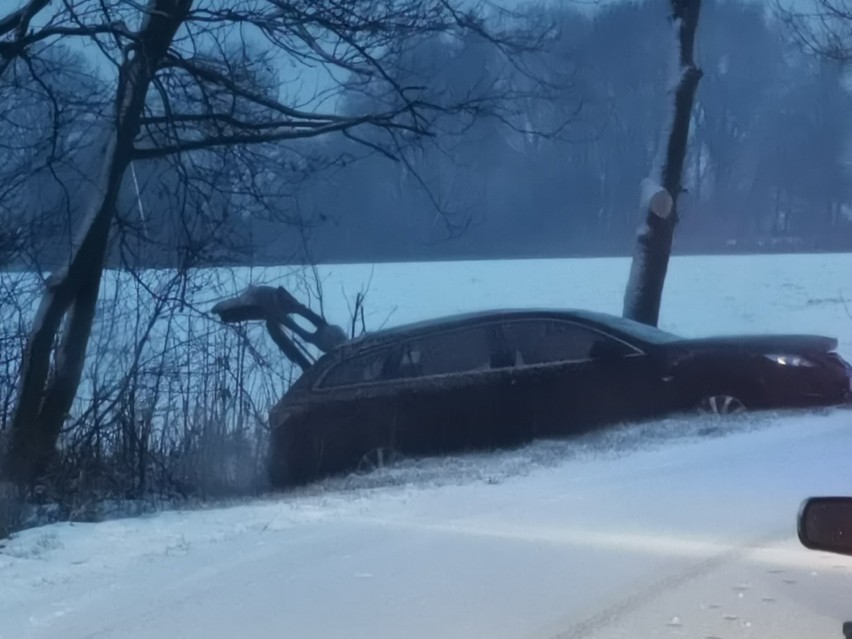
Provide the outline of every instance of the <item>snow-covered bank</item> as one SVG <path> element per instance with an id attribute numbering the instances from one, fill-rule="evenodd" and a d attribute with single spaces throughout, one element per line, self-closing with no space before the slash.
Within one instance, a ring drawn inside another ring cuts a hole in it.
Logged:
<path id="1" fill-rule="evenodd" d="M 63 445 L 71 459 L 110 460 L 105 470 L 98 461 L 84 473 L 75 468 L 57 482 L 65 488 L 85 479 L 89 484 L 78 489 L 117 499 L 127 494 L 155 495 L 168 499 L 177 494 L 244 494 L 263 479 L 262 429 L 269 407 L 281 397 L 293 373 L 258 322 L 246 328 L 247 340 L 231 327 L 222 326 L 208 311 L 216 301 L 239 292 L 250 283 L 283 284 L 338 323 L 348 325 L 354 298 L 359 291 L 366 291 L 366 324 L 368 329 L 466 311 L 500 307 L 571 307 L 619 313 L 630 261 L 626 259 L 563 259 L 322 266 L 318 268 L 324 303 L 318 304 L 315 285 L 305 273 L 288 267 L 256 269 L 204 269 L 190 273 L 189 282 L 174 281 L 172 272 L 152 271 L 139 274 L 139 281 L 127 273 L 106 273 L 85 373 Z M 690 336 L 718 333 L 818 333 L 839 337 L 841 352 L 852 359 L 852 323 L 845 300 L 852 300 L 852 254 L 681 257 L 673 259 L 663 301 L 662 327 Z M 0 319 L 0 420 L 9 421 L 25 328 L 32 317 L 24 284 L 15 288 L 13 274 L 3 273 L 0 282 L 15 302 Z M 121 389 L 137 388 L 133 402 L 119 401 Z M 148 441 L 148 456 L 136 454 L 136 441 Z M 166 306 L 157 305 L 150 291 L 156 291 Z M 138 465 L 138 457 L 151 460 L 146 468 Z M 122 471 L 126 468 L 140 468 L 134 475 Z M 97 423 L 97 438 L 89 429 Z M 102 449 L 92 451 L 93 440 Z"/>
<path id="2" fill-rule="evenodd" d="M 564 460 L 566 445 L 540 443 L 509 454 L 427 462 L 455 481 L 423 482 L 422 465 L 380 488 L 334 491 L 330 484 L 312 494 L 282 496 L 227 509 L 172 513 L 96 524 L 62 524 L 26 531 L 7 543 L 0 556 L 0 637 L 6 638 L 49 637 L 278 637 L 282 635 L 302 637 L 527 637 L 616 635 L 636 615 L 660 636 L 730 636 L 733 628 L 744 636 L 787 636 L 775 617 L 791 606 L 808 616 L 810 636 L 836 631 L 852 609 L 846 598 L 814 588 L 852 587 L 852 561 L 799 549 L 793 538 L 799 501 L 810 494 L 845 494 L 852 484 L 847 452 L 852 444 L 852 413 L 841 410 L 764 419 L 732 426 L 724 436 L 709 437 L 691 421 L 670 421 L 666 428 L 684 427 L 696 436 L 647 445 L 647 426 L 624 430 L 614 453 L 609 441 L 584 441 L 575 455 Z M 683 601 L 682 589 L 694 592 L 695 601 Z M 714 591 L 701 590 L 702 580 L 712 580 Z M 673 598 L 672 607 L 655 608 L 657 602 Z M 687 625 L 699 614 L 701 627 Z M 514 462 L 523 472 L 506 471 Z M 471 481 L 474 466 L 480 478 Z"/>
<path id="3" fill-rule="evenodd" d="M 39 637 L 330 637 L 424 637 L 749 636 L 831 636 L 852 611 L 843 593 L 852 589 L 852 563 L 799 548 L 793 534 L 799 500 L 810 494 L 848 493 L 852 478 L 847 452 L 852 444 L 852 412 L 839 410 L 793 415 L 762 415 L 723 424 L 675 419 L 617 429 L 577 441 L 539 442 L 517 451 L 407 462 L 373 475 L 334 479 L 293 495 L 281 495 L 229 508 L 174 512 L 95 524 L 59 524 L 22 532 L 0 549 L 0 639 Z M 369 284 L 366 306 L 368 328 L 483 308 L 531 306 L 573 307 L 619 312 L 628 260 L 543 260 L 332 267 L 321 269 L 327 317 L 341 323 L 349 316 L 346 300 Z M 843 354 L 852 356 L 852 323 L 844 302 L 852 299 L 852 255 L 682 257 L 673 261 L 663 307 L 662 327 L 688 335 L 759 332 L 807 332 L 838 336 Z M 285 268 L 217 273 L 191 300 L 200 309 L 252 282 L 288 284 L 293 278 Z M 122 363 L 121 332 L 99 338 Z M 220 327 L 209 324 L 199 330 L 199 344 L 215 344 Z M 205 321 L 195 314 L 185 324 Z"/>

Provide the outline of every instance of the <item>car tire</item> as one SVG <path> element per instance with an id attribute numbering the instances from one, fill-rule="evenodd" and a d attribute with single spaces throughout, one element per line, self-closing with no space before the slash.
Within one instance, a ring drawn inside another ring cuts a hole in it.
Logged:
<path id="1" fill-rule="evenodd" d="M 746 404 L 736 396 L 726 393 L 713 393 L 705 396 L 698 401 L 695 408 L 698 413 L 705 415 L 724 416 L 745 413 L 748 409 Z"/>

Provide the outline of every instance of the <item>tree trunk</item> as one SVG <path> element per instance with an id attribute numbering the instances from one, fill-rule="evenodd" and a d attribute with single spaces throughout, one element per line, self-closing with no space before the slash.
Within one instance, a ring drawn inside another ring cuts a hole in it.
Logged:
<path id="1" fill-rule="evenodd" d="M 662 163 L 643 184 L 642 208 L 646 218 L 639 230 L 624 301 L 623 316 L 654 326 L 658 323 L 663 288 L 677 219 L 677 198 L 682 190 L 681 181 L 688 139 L 691 116 L 695 93 L 702 74 L 695 64 L 693 58 L 694 40 L 700 9 L 700 0 L 671 0 L 678 66 L 675 86 L 672 95 L 671 119 L 663 137 L 660 151 L 665 153 Z"/>
<path id="2" fill-rule="evenodd" d="M 93 323 L 115 206 L 125 170 L 132 159 L 134 140 L 137 135 L 149 85 L 177 30 L 183 23 L 193 0 L 149 0 L 137 43 L 129 49 L 120 69 L 115 112 L 105 145 L 98 189 L 68 265 L 50 277 L 25 348 L 15 410 L 11 426 L 11 444 L 5 471 L 17 482 L 31 484 L 42 475 L 54 453 L 61 427 L 73 403 L 83 371 L 87 346 Z M 49 363 L 58 337 L 52 375 Z"/>

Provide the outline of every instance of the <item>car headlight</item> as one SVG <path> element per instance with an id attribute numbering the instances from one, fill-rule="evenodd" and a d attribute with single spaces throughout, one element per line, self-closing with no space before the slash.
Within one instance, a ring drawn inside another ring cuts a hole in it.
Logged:
<path id="1" fill-rule="evenodd" d="M 782 366 L 799 367 L 814 367 L 815 365 L 812 361 L 802 356 L 796 355 L 774 354 L 768 354 L 763 356 L 777 364 Z"/>

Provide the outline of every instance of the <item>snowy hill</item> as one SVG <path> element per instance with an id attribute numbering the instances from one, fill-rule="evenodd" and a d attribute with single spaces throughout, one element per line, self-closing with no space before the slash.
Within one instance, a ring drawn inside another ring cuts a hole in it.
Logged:
<path id="1" fill-rule="evenodd" d="M 681 418 L 626 427 L 572 441 L 539 442 L 516 451 L 406 462 L 373 475 L 336 478 L 298 492 L 224 508 L 179 512 L 93 524 L 58 524 L 22 532 L 0 549 L 0 639 L 109 637 L 222 639 L 232 637 L 448 637 L 529 638 L 620 637 L 768 637 L 840 636 L 841 622 L 852 618 L 852 560 L 803 550 L 795 539 L 795 517 L 801 499 L 814 494 L 850 494 L 852 482 L 848 453 L 852 444 L 852 412 L 840 409 L 806 414 L 758 415 L 721 423 Z M 367 302 L 369 328 L 488 307 L 555 306 L 619 312 L 627 260 L 546 260 L 330 267 L 321 269 L 329 319 L 347 316 L 346 298 L 370 282 Z M 852 324 L 844 301 L 852 298 L 852 256 L 842 255 L 676 258 L 665 294 L 662 327 L 687 335 L 754 332 L 815 332 L 839 337 L 843 354 L 852 356 Z M 288 281 L 286 269 L 245 270 L 202 294 L 204 303 L 240 288 L 249 280 L 271 284 Z"/>
<path id="2" fill-rule="evenodd" d="M 847 452 L 852 444 L 852 413 L 843 410 L 816 415 L 768 416 L 727 424 L 725 434 L 653 441 L 654 426 L 624 428 L 617 437 L 589 438 L 569 449 L 565 443 L 539 443 L 515 453 L 426 462 L 388 471 L 375 488 L 329 483 L 306 494 L 273 498 L 232 508 L 173 513 L 97 524 L 64 524 L 26 531 L 7 544 L 0 557 L 0 636 L 5 638 L 48 637 L 380 637 L 772 637 L 839 636 L 841 622 L 852 617 L 852 560 L 803 550 L 794 539 L 797 505 L 809 494 L 847 494 L 852 481 Z M 698 434 L 697 422 L 672 420 L 659 426 L 668 436 L 679 429 Z"/>

